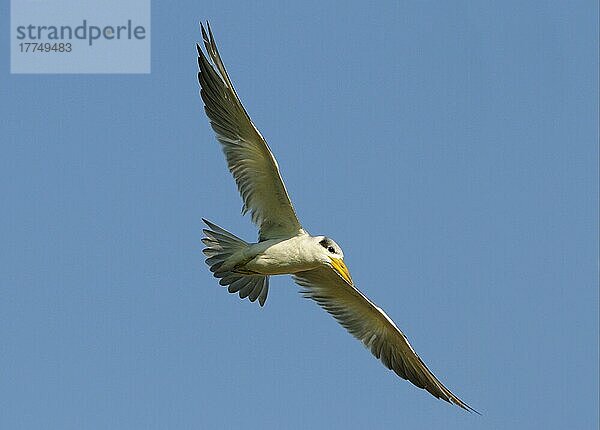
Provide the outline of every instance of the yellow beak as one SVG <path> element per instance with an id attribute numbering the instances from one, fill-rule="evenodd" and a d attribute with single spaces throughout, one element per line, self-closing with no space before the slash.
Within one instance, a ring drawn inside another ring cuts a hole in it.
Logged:
<path id="1" fill-rule="evenodd" d="M 348 285 L 353 286 L 353 282 L 350 275 L 349 271 L 344 262 L 343 259 L 339 258 L 334 258 L 330 257 L 331 263 L 333 268 L 336 272 L 338 274 L 345 280 Z"/>

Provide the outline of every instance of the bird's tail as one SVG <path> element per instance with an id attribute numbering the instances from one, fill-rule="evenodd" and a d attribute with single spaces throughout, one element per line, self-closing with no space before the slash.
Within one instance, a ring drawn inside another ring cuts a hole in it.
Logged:
<path id="1" fill-rule="evenodd" d="M 202 230 L 206 236 L 202 240 L 206 248 L 202 251 L 207 257 L 206 262 L 214 276 L 220 279 L 219 284 L 223 286 L 227 286 L 230 293 L 238 293 L 241 299 L 248 297 L 253 303 L 257 298 L 261 306 L 263 306 L 267 298 L 269 282 L 268 276 L 237 273 L 226 263 L 229 258 L 238 251 L 247 247 L 248 243 L 222 228 L 207 220 L 203 220 L 209 228 Z"/>

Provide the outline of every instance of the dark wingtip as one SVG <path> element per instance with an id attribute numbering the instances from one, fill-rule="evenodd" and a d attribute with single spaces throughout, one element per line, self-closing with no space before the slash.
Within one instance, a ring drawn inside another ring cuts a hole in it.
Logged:
<path id="1" fill-rule="evenodd" d="M 203 38 L 203 40 L 205 43 L 208 42 L 208 38 L 206 30 L 203 24 L 201 22 L 201 31 Z M 208 20 L 207 22 L 207 28 L 208 26 Z"/>
<path id="2" fill-rule="evenodd" d="M 480 416 L 482 416 L 482 413 L 481 413 L 473 408 L 467 405 L 468 409 L 468 410 L 470 413 L 474 413 Z"/>
<path id="3" fill-rule="evenodd" d="M 474 413 L 480 416 L 482 416 L 482 414 L 478 411 L 473 408 L 467 404 L 459 400 L 460 402 L 461 403 L 455 402 L 453 400 L 452 404 L 453 403 L 466 411 L 470 413 Z"/>

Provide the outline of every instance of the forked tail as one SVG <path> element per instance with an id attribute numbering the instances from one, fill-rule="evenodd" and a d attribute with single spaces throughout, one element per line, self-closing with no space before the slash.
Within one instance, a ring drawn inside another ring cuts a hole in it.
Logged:
<path id="1" fill-rule="evenodd" d="M 241 299 L 248 297 L 252 303 L 257 299 L 262 307 L 267 299 L 269 281 L 268 276 L 258 275 L 251 275 L 238 273 L 228 265 L 225 264 L 231 256 L 240 250 L 246 248 L 249 244 L 236 236 L 211 222 L 205 219 L 203 220 L 209 228 L 202 230 L 206 236 L 201 240 L 207 247 L 203 249 L 203 253 L 207 256 L 206 262 L 214 276 L 220 279 L 219 284 L 223 286 L 227 286 L 230 293 L 238 293 Z"/>

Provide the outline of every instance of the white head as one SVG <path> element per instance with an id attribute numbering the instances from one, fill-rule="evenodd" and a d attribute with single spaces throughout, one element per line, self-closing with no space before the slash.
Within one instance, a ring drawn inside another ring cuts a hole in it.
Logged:
<path id="1" fill-rule="evenodd" d="M 341 247 L 330 238 L 323 236 L 318 236 L 314 238 L 319 247 L 318 254 L 319 260 L 323 263 L 333 268 L 333 270 L 351 286 L 354 285 L 348 269 L 345 264 L 343 259 L 344 255 Z"/>

